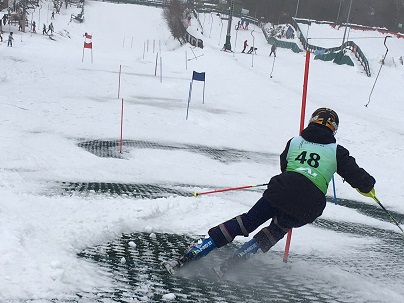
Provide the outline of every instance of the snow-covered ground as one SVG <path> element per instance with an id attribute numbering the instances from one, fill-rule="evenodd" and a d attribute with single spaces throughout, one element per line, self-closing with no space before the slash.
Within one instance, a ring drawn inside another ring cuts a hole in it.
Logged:
<path id="1" fill-rule="evenodd" d="M 97 266 L 76 257 L 82 249 L 110 241 L 124 233 L 147 231 L 203 235 L 212 226 L 249 209 L 261 195 L 261 191 L 237 191 L 194 198 L 174 196 L 152 200 L 105 195 L 60 195 L 51 191 L 58 182 L 112 182 L 117 183 L 188 184 L 195 192 L 215 188 L 265 183 L 279 171 L 278 157 L 287 140 L 299 132 L 305 54 L 278 48 L 272 77 L 273 57 L 268 57 L 270 49 L 260 29 L 251 25 L 248 31 L 231 32 L 231 43 L 236 50 L 234 54 L 220 51 L 225 41 L 227 23 L 213 14 L 199 17 L 205 25 L 204 36 L 193 21 L 191 30 L 204 39 L 204 49 L 181 46 L 170 35 L 159 8 L 131 5 L 86 1 L 84 23 L 70 22 L 70 15 L 81 11 L 76 7 L 62 8 L 52 21 L 55 27 L 54 40 L 41 34 L 42 24 L 46 18 L 48 3 L 33 14 L 38 33 L 20 33 L 14 26 L 14 47 L 7 47 L 6 41 L 0 44 L 0 197 L 0 301 L 64 299 L 82 290 L 90 291 L 114 283 L 108 277 L 98 274 Z M 369 106 L 365 107 L 380 67 L 379 62 L 386 51 L 382 34 L 351 30 L 349 38 L 358 44 L 369 60 L 373 77 L 367 77 L 359 63 L 353 58 L 355 68 L 311 59 L 306 118 L 318 107 L 331 107 L 340 115 L 340 126 L 337 136 L 338 142 L 348 148 L 359 163 L 377 179 L 376 195 L 388 210 L 404 214 L 404 186 L 402 180 L 404 141 L 403 96 L 404 66 L 397 61 L 404 53 L 404 40 L 393 37 L 387 39 L 389 54 L 375 86 Z M 93 140 L 120 140 L 121 97 L 124 101 L 123 139 L 162 143 L 189 144 L 225 149 L 230 148 L 277 155 L 263 163 L 256 161 L 225 163 L 185 150 L 139 149 L 123 147 L 122 158 L 100 158 L 78 146 L 79 142 Z M 294 230 L 290 257 L 293 265 L 294 252 L 304 255 L 316 251 L 329 256 L 356 252 L 360 245 L 378 243 L 373 239 L 353 237 L 312 226 Z M 357 294 L 373 298 L 377 301 L 403 302 L 404 295 L 397 276 L 389 281 L 356 277 L 350 284 L 342 281 L 351 275 L 343 271 L 337 274 L 343 286 Z M 398 228 L 389 222 L 370 218 L 351 209 L 332 204 L 327 206 L 322 218 L 345 222 L 354 222 L 399 232 Z M 344 33 L 327 26 L 313 25 L 309 31 L 310 41 L 332 46 Z M 337 175 L 335 179 L 337 197 L 374 205 L 372 200 L 361 196 Z M 193 70 L 206 73 L 205 100 L 202 104 L 203 83 L 194 81 L 188 121 L 186 115 L 189 86 Z M 84 32 L 93 34 L 93 64 L 90 49 L 85 49 L 82 63 Z M 257 48 L 257 55 L 240 54 L 245 39 Z M 272 249 L 282 252 L 286 243 L 283 239 Z M 7 39 L 9 26 L 5 26 L 3 38 Z M 321 270 L 314 268 L 314 274 L 322 275 Z M 119 98 L 118 85 L 120 67 L 121 71 Z"/>

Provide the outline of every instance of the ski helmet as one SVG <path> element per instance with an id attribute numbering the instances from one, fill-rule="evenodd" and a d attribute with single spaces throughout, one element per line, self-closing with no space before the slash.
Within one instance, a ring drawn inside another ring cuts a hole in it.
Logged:
<path id="1" fill-rule="evenodd" d="M 323 125 L 329 128 L 333 133 L 335 135 L 338 129 L 339 123 L 339 119 L 337 114 L 334 110 L 327 108 L 319 108 L 313 113 L 309 121 L 309 125 L 313 123 Z"/>

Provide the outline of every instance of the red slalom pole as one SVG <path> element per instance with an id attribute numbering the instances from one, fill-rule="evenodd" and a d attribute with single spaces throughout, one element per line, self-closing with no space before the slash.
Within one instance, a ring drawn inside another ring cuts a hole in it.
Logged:
<path id="1" fill-rule="evenodd" d="M 308 51 L 307 50 L 306 55 L 305 67 L 304 78 L 303 92 L 302 99 L 301 114 L 299 135 L 304 128 L 305 113 L 306 105 L 307 94 L 308 80 L 309 71 L 310 59 L 310 52 Z M 289 229 L 286 240 L 285 249 L 283 257 L 283 262 L 287 263 L 288 259 L 289 253 L 292 234 L 292 229 Z"/>
<path id="2" fill-rule="evenodd" d="M 121 115 L 121 119 L 120 136 L 120 153 L 122 154 L 123 132 L 123 121 L 124 105 L 124 99 L 122 98 Z"/>
<path id="3" fill-rule="evenodd" d="M 120 96 L 120 88 L 121 74 L 121 66 L 120 64 L 119 72 L 118 87 L 118 100 Z"/>
<path id="4" fill-rule="evenodd" d="M 301 113 L 300 126 L 299 135 L 304 128 L 305 119 L 306 101 L 307 97 L 308 77 L 309 73 L 310 57 L 310 52 L 308 51 L 307 50 L 306 55 L 305 69 L 304 78 L 304 82 L 302 100 Z"/>
<path id="5" fill-rule="evenodd" d="M 256 187 L 265 186 L 269 184 L 267 182 L 266 184 L 252 185 L 243 186 L 228 188 L 215 190 L 203 192 L 195 192 L 192 194 L 189 195 L 191 196 L 198 197 L 196 196 L 202 195 L 216 193 L 228 191 L 244 189 Z"/>

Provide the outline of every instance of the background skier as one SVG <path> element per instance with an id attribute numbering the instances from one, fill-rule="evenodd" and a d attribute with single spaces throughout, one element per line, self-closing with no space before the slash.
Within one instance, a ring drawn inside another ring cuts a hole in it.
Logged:
<path id="1" fill-rule="evenodd" d="M 14 40 L 13 36 L 13 32 L 10 32 L 9 36 L 8 37 L 8 42 L 7 46 L 8 46 L 12 47 L 13 45 L 13 40 Z"/>
<path id="2" fill-rule="evenodd" d="M 248 45 L 247 42 L 247 40 L 245 40 L 243 46 L 242 54 L 243 53 L 244 53 Z"/>

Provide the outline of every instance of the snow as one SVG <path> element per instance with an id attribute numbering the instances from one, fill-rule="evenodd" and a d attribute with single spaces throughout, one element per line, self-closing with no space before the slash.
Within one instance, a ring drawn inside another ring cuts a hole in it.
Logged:
<path id="1" fill-rule="evenodd" d="M 261 196 L 262 191 L 236 191 L 195 198 L 176 196 L 151 200 L 94 194 L 63 196 L 51 190 L 57 182 L 101 182 L 169 184 L 189 184 L 197 191 L 236 186 L 265 183 L 279 171 L 278 157 L 288 139 L 298 133 L 299 125 L 305 54 L 278 48 L 272 79 L 268 79 L 274 60 L 268 57 L 270 47 L 259 29 L 250 24 L 250 31 L 231 32 L 231 42 L 237 53 L 219 52 L 225 40 L 226 22 L 221 33 L 220 19 L 212 14 L 205 17 L 204 49 L 193 49 L 172 39 L 158 8 L 144 6 L 86 1 L 84 23 L 69 22 L 71 15 L 81 11 L 75 7 L 63 8 L 53 21 L 55 42 L 40 33 L 48 4 L 44 4 L 41 12 L 34 12 L 33 19 L 38 23 L 37 34 L 19 32 L 11 25 L 15 41 L 13 48 L 1 43 L 0 98 L 0 244 L 0 301 L 69 299 L 77 292 L 111 286 L 112 280 L 98 273 L 97 265 L 76 257 L 82 249 L 110 241 L 124 233 L 147 231 L 152 239 L 159 232 L 205 235 L 209 228 L 249 209 Z M 354 56 L 355 68 L 311 59 L 306 118 L 318 107 L 329 107 L 337 110 L 341 123 L 337 136 L 338 142 L 348 148 L 359 164 L 376 177 L 376 195 L 388 210 L 404 213 L 404 187 L 402 179 L 404 143 L 403 94 L 404 67 L 397 60 L 404 55 L 404 39 L 387 38 L 389 53 L 376 84 L 368 107 L 363 107 L 367 102 L 385 51 L 383 34 L 351 30 L 349 37 L 359 45 L 369 61 L 372 76 L 368 78 Z M 121 97 L 124 101 L 123 139 L 194 145 L 268 153 L 275 155 L 262 163 L 256 161 L 224 163 L 188 150 L 125 149 L 121 159 L 96 157 L 76 144 L 86 140 L 120 140 Z M 374 239 L 352 237 L 308 225 L 293 232 L 291 253 L 310 254 L 314 249 L 330 256 L 353 253 L 361 245 L 372 245 Z M 389 298 L 389 302 L 402 302 L 404 294 L 400 288 L 387 288 L 381 293 L 378 279 L 363 281 L 358 277 L 349 284 L 346 272 L 334 268 L 333 277 L 340 279 L 343 287 L 360 289 L 363 284 L 363 297 Z M 344 222 L 355 222 L 399 232 L 393 224 L 368 217 L 348 208 L 329 204 L 322 217 Z M 336 38 L 342 38 L 343 31 L 312 24 L 309 31 L 310 43 L 320 43 L 325 47 L 338 45 Z M 374 205 L 372 199 L 361 196 L 337 175 L 335 179 L 337 197 Z M 193 70 L 206 73 L 205 103 L 202 103 L 203 83 L 194 82 L 188 121 L 185 119 L 189 85 Z M 90 50 L 86 49 L 82 63 L 84 32 L 93 35 L 93 64 Z M 240 54 L 245 39 L 257 48 L 257 55 Z M 163 74 L 160 83 L 160 64 L 154 76 L 156 56 L 160 48 Z M 273 249 L 282 252 L 286 241 L 281 240 Z M 175 294 L 164 294 L 162 299 L 175 300 Z M 122 70 L 119 97 L 118 80 L 120 65 Z M 313 275 L 327 275 L 314 267 Z M 191 60 L 185 64 L 185 51 Z M 378 38 L 361 39 L 370 35 Z M 212 24 L 211 36 L 207 34 Z M 333 195 L 331 185 L 328 194 Z"/>
<path id="2" fill-rule="evenodd" d="M 164 294 L 162 297 L 163 301 L 164 300 L 170 301 L 175 299 L 176 298 L 175 294 L 171 293 L 167 294 Z"/>

